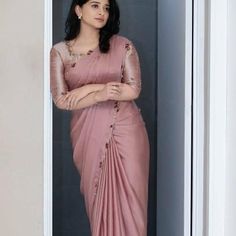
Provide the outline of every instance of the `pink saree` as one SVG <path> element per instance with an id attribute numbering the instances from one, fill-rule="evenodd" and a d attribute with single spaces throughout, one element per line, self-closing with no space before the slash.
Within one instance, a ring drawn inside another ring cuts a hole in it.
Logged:
<path id="1" fill-rule="evenodd" d="M 149 175 L 149 143 L 144 121 L 139 110 L 134 101 L 109 101 L 103 102 L 81 109 L 75 109 L 69 105 L 70 101 L 69 93 L 75 89 L 87 84 L 106 83 L 112 81 L 117 81 L 129 84 L 134 89 L 140 91 L 141 85 L 139 61 L 137 53 L 132 43 L 128 39 L 114 34 L 110 41 L 110 51 L 106 54 L 100 53 L 98 48 L 92 51 L 76 60 L 70 53 L 66 42 L 61 42 L 53 46 L 51 53 L 51 90 L 54 102 L 58 105 L 58 100 L 60 100 L 60 108 L 65 109 L 72 110 L 71 131 L 71 137 L 73 149 L 73 159 L 76 167 L 81 177 L 80 190 L 84 196 L 87 214 L 90 222 L 91 232 L 92 236 L 147 236 L 148 173 Z"/>

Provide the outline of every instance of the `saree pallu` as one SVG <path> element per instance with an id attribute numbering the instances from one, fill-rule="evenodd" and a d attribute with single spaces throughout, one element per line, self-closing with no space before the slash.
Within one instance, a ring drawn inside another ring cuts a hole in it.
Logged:
<path id="1" fill-rule="evenodd" d="M 80 190 L 84 196 L 87 214 L 90 222 L 91 232 L 92 236 L 147 236 L 147 230 L 148 180 L 149 168 L 149 144 L 147 132 L 145 126 L 140 110 L 137 106 L 134 101 L 104 101 L 86 108 L 76 110 L 70 107 L 72 111 L 71 130 L 71 136 L 73 151 L 73 157 L 74 163 L 81 177 Z M 97 48 L 86 56 L 75 61 L 69 53 L 66 43 L 62 42 L 54 46 L 51 53 L 51 89 L 54 101 L 58 100 L 58 96 L 62 96 L 73 90 L 86 84 L 97 83 L 106 83 L 112 81 L 127 83 L 136 90 L 141 90 L 141 82 L 138 55 L 133 45 L 130 41 L 123 37 L 115 35 L 111 38 L 109 54 L 101 54 Z M 66 106 L 67 101 L 62 99 Z M 59 108 L 63 107 L 62 103 Z"/>

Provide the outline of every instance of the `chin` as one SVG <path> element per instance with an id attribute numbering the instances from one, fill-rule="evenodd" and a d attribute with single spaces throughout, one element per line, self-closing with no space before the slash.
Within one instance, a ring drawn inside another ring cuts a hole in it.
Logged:
<path id="1" fill-rule="evenodd" d="M 104 28 L 103 27 L 107 24 L 101 23 L 99 24 L 94 24 L 94 27 L 98 29 Z"/>

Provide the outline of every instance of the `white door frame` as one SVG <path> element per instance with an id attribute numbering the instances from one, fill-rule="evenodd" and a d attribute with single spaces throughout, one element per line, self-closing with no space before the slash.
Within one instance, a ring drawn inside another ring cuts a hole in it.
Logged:
<path id="1" fill-rule="evenodd" d="M 221 236 L 225 235 L 224 223 L 225 211 L 224 213 L 225 201 L 225 179 L 226 171 L 225 173 L 226 150 L 226 103 L 227 93 L 226 89 L 227 79 L 227 28 L 228 6 L 228 0 L 211 0 L 209 5 L 208 14 L 209 35 L 208 54 L 208 86 L 207 90 L 208 98 L 208 121 L 207 125 L 208 137 L 207 149 L 208 153 L 208 166 L 207 170 L 208 172 L 207 185 L 208 189 L 207 208 L 208 213 L 207 218 L 208 225 L 206 235 L 209 236 Z"/>
<path id="2" fill-rule="evenodd" d="M 205 124 L 206 94 L 206 55 L 205 55 L 207 35 L 206 34 L 206 13 L 205 15 L 206 7 L 206 0 L 195 0 L 193 9 L 194 15 L 193 42 L 193 111 L 193 127 L 192 166 L 193 175 L 192 176 L 192 236 L 204 236 L 205 218 L 204 204 L 205 196 L 204 186 L 205 172 L 205 167 L 206 163 L 205 158 L 206 155 L 205 150 L 206 135 L 205 130 Z"/>
<path id="3" fill-rule="evenodd" d="M 194 78 L 194 107 L 193 142 L 194 151 L 193 156 L 194 175 L 193 190 L 193 199 L 195 199 L 193 203 L 193 219 L 192 223 L 194 236 L 202 236 L 201 232 L 203 219 L 203 213 L 201 209 L 203 209 L 203 197 L 201 194 L 203 187 L 203 171 L 204 146 L 202 136 L 204 136 L 204 121 L 202 120 L 204 115 L 204 101 L 201 99 L 204 93 L 203 68 L 202 57 L 203 59 L 203 35 L 201 34 L 203 25 L 202 16 L 202 12 L 204 4 L 204 0 L 199 0 L 198 5 L 194 2 L 195 14 L 194 20 L 200 24 L 195 26 L 194 31 L 198 33 L 194 35 L 195 46 L 194 44 L 194 53 L 195 57 L 193 74 Z M 44 20 L 44 236 L 52 236 L 52 186 L 52 105 L 52 101 L 50 93 L 49 75 L 49 54 L 52 43 L 52 0 L 44 0 L 44 11 L 45 15 Z M 192 71 L 190 70 L 192 61 L 192 41 L 190 40 L 192 32 L 192 1 L 186 0 L 186 72 L 185 101 L 186 105 L 185 114 L 185 125 L 186 129 L 185 134 L 185 155 L 186 159 L 185 166 L 185 203 L 184 220 L 185 224 L 184 229 L 184 236 L 190 236 L 191 227 L 191 212 L 189 211 L 191 203 L 191 180 L 189 179 L 191 168 L 191 134 L 192 105 L 191 101 L 192 91 L 191 92 L 192 84 Z"/>
<path id="4" fill-rule="evenodd" d="M 208 1 L 200 0 L 196 0 L 194 4 L 194 72 L 193 76 L 194 80 L 193 113 L 193 169 L 192 222 L 192 236 L 224 236 L 224 217 L 225 195 L 225 166 L 226 150 L 225 146 L 226 142 L 226 101 L 227 55 L 227 0 L 212 0 Z"/>
<path id="5" fill-rule="evenodd" d="M 53 202 L 53 198 L 52 196 L 53 190 L 52 181 L 53 183 L 52 176 L 53 176 L 52 169 L 53 169 L 52 160 L 53 153 L 52 152 L 52 101 L 50 91 L 50 64 L 49 55 L 52 44 L 52 0 L 44 0 L 44 208 L 43 212 L 44 216 L 44 227 L 43 231 L 45 236 L 52 236 L 53 232 L 52 230 L 53 226 L 52 216 Z"/>
<path id="6" fill-rule="evenodd" d="M 192 158 L 192 85 L 193 87 L 192 80 L 193 52 L 192 48 L 193 46 L 193 34 L 192 36 L 193 28 L 193 6 L 192 1 L 186 0 L 185 3 L 185 102 L 184 107 L 185 105 L 184 123 L 185 121 L 184 148 L 184 227 L 184 236 L 191 236 L 191 180 Z"/>

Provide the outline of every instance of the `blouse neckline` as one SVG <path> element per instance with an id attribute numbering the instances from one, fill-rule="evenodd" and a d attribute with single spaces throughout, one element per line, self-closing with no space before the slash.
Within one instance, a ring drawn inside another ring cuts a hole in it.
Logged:
<path id="1" fill-rule="evenodd" d="M 99 45 L 97 46 L 93 49 L 88 50 L 87 53 L 77 53 L 73 52 L 72 47 L 71 49 L 70 41 L 65 41 L 65 44 L 69 53 L 70 56 L 79 58 L 84 57 L 90 55 L 94 52 L 98 50 L 99 49 Z"/>

